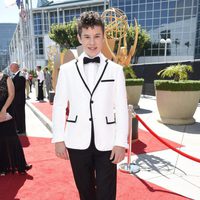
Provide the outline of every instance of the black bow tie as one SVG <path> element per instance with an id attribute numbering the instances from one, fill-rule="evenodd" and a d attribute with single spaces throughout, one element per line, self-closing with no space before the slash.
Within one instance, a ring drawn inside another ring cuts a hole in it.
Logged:
<path id="1" fill-rule="evenodd" d="M 85 57 L 83 58 L 83 62 L 84 64 L 93 63 L 100 63 L 100 57 L 96 57 L 92 59 L 87 57 Z"/>

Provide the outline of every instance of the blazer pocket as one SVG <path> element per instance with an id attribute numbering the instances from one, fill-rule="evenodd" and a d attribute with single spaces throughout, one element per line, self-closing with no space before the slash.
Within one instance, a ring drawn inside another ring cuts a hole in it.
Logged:
<path id="1" fill-rule="evenodd" d="M 113 120 L 109 120 L 107 116 L 106 118 L 106 124 L 112 124 L 116 123 L 116 122 L 115 115 Z"/>
<path id="2" fill-rule="evenodd" d="M 76 123 L 78 116 L 76 115 L 75 119 L 69 119 L 69 118 L 66 120 L 67 122 Z"/>
<path id="3" fill-rule="evenodd" d="M 105 80 L 101 80 L 101 82 L 114 82 L 116 80 L 112 79 L 103 79 Z"/>

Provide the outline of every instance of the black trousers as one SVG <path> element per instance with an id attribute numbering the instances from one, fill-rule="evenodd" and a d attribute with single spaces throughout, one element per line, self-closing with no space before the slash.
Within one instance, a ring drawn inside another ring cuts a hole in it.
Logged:
<path id="1" fill-rule="evenodd" d="M 116 176 L 117 170 L 116 165 L 111 162 L 110 159 L 111 151 L 98 151 L 95 146 L 94 141 L 94 132 L 92 127 L 92 136 L 91 143 L 88 149 L 84 150 L 68 149 L 71 164 L 73 172 L 76 185 L 78 189 L 81 200 L 116 200 Z"/>
<path id="2" fill-rule="evenodd" d="M 23 104 L 18 104 L 14 106 L 14 114 L 16 129 L 19 134 L 22 133 L 26 133 L 26 129 L 25 116 L 25 105 Z"/>
<path id="3" fill-rule="evenodd" d="M 40 83 L 39 79 L 38 81 L 38 100 L 43 100 L 44 99 L 43 90 L 43 81 Z"/>

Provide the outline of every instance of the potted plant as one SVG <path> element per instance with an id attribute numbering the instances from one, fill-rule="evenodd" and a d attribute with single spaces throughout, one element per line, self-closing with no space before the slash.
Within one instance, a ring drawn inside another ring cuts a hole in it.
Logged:
<path id="1" fill-rule="evenodd" d="M 155 85 L 157 104 L 158 109 L 160 116 L 159 121 L 165 124 L 172 124 L 176 125 L 187 124 L 191 124 L 195 122 L 193 116 L 197 108 L 200 96 L 200 81 L 194 80 L 188 80 L 188 72 L 193 72 L 192 66 L 188 65 L 180 64 L 172 65 L 158 72 L 158 75 L 161 75 L 162 78 L 168 77 L 169 78 L 173 77 L 173 80 L 155 80 L 154 85 Z"/>
<path id="2" fill-rule="evenodd" d="M 134 105 L 133 106 L 134 109 L 138 109 L 140 108 L 138 104 L 139 102 L 142 91 L 142 88 L 144 83 L 144 79 L 142 78 L 137 78 L 134 71 L 133 70 L 131 66 L 127 66 L 123 68 L 124 70 L 125 77 L 126 81 L 126 88 L 127 92 L 128 104 Z"/>
<path id="3" fill-rule="evenodd" d="M 60 66 L 61 65 L 64 63 L 69 61 L 72 57 L 68 56 L 71 55 L 69 49 L 71 48 L 75 48 L 80 45 L 78 40 L 77 37 L 77 22 L 75 17 L 73 20 L 65 24 L 53 24 L 50 29 L 49 36 L 49 38 L 53 40 L 56 44 L 58 44 L 60 48 L 60 52 L 57 52 L 57 53 L 54 60 L 54 66 L 52 72 L 52 82 L 53 90 L 50 95 L 52 96 L 51 99 L 50 103 L 52 104 L 53 102 L 57 80 L 58 75 Z"/>

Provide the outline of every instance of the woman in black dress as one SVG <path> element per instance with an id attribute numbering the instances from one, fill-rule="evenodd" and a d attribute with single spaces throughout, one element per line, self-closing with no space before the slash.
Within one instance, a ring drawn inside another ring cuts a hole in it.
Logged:
<path id="1" fill-rule="evenodd" d="M 25 174 L 27 170 L 31 169 L 33 165 L 27 165 L 22 147 L 15 129 L 14 119 L 11 117 L 13 116 L 12 107 L 11 103 L 12 103 L 14 96 L 14 86 L 12 80 L 6 75 L 1 72 L 0 73 L 0 174 L 1 176 L 6 175 L 6 173 L 12 172 L 13 173 L 17 171 L 17 172 L 21 174 Z"/>

